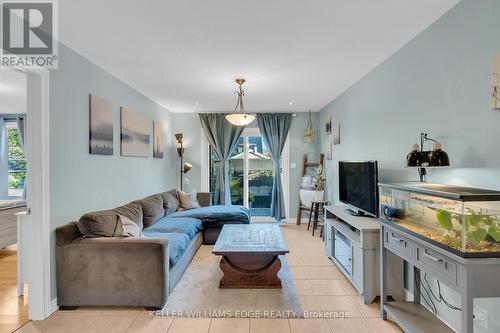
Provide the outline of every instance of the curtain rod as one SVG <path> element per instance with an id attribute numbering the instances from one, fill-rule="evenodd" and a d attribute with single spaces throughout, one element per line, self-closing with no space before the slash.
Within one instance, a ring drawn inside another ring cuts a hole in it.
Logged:
<path id="1" fill-rule="evenodd" d="M 217 112 L 201 112 L 197 113 L 193 113 L 193 117 L 198 116 L 200 114 L 217 114 L 217 113 Z M 273 112 L 276 114 L 281 114 L 279 113 L 285 114 L 289 114 L 286 112 Z M 218 113 L 222 114 L 230 114 L 230 112 L 219 112 Z M 252 114 L 265 114 L 265 112 L 259 112 L 257 113 L 249 113 Z M 292 118 L 293 117 L 295 117 L 298 115 L 295 113 L 291 113 Z M 174 113 L 177 114 L 179 113 Z"/>

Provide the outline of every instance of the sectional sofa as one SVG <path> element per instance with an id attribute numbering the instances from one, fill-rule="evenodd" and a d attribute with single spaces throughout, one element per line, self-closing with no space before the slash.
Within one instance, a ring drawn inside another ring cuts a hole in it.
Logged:
<path id="1" fill-rule="evenodd" d="M 82 216 L 79 221 L 71 222 L 56 229 L 56 260 L 58 305 L 60 309 L 72 309 L 79 306 L 105 306 L 144 307 L 148 309 L 161 309 L 202 243 L 214 244 L 223 225 L 227 223 L 250 223 L 249 210 L 241 206 L 210 206 L 210 193 L 197 193 L 197 208 L 183 209 L 176 189 L 144 198 L 113 209 L 89 213 Z"/>

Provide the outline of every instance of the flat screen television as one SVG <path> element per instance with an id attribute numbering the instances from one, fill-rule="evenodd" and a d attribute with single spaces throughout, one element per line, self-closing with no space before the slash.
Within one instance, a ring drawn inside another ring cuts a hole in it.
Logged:
<path id="1" fill-rule="evenodd" d="M 345 210 L 350 214 L 355 215 L 367 215 L 375 217 L 378 216 L 378 178 L 377 161 L 339 161 L 339 200 L 351 207 Z"/>

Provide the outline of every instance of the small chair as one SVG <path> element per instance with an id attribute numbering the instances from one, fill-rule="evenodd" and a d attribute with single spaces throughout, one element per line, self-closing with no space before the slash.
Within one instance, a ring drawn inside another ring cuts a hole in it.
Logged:
<path id="1" fill-rule="evenodd" d="M 320 237 L 324 236 L 323 235 L 323 221 L 319 220 L 319 215 L 324 213 L 323 212 L 323 207 L 329 203 L 328 201 L 312 201 L 311 204 L 307 230 L 309 230 L 311 222 L 313 222 L 312 233 L 313 237 L 314 235 L 315 230 L 317 227 L 319 222 L 320 224 L 321 222 Z M 313 216 L 314 213 L 314 218 Z"/>

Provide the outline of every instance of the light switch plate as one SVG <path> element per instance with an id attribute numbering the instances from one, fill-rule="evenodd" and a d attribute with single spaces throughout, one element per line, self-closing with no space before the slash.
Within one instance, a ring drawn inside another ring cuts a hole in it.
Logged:
<path id="1" fill-rule="evenodd" d="M 296 163 L 295 162 L 291 162 L 290 164 L 290 168 L 293 169 L 297 168 L 296 167 Z"/>

